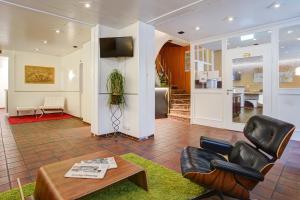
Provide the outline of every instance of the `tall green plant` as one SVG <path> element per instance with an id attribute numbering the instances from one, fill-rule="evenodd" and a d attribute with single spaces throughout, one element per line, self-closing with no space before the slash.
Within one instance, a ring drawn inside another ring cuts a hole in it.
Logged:
<path id="1" fill-rule="evenodd" d="M 109 94 L 109 98 L 108 103 L 110 106 L 115 105 L 119 105 L 124 106 L 125 104 L 124 90 L 125 84 L 125 80 L 121 72 L 116 69 L 114 69 L 112 73 L 108 76 L 107 83 L 106 87 Z"/>

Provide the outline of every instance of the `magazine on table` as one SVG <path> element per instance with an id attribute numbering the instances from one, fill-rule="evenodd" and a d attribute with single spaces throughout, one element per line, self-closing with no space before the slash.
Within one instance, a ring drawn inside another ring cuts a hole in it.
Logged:
<path id="1" fill-rule="evenodd" d="M 114 158 L 115 157 L 109 157 L 107 158 L 99 158 L 91 160 L 85 160 L 80 162 L 82 163 L 97 164 L 104 165 L 108 165 L 108 169 L 112 169 L 117 168 L 117 164 Z"/>
<path id="2" fill-rule="evenodd" d="M 75 163 L 72 167 L 65 175 L 65 177 L 70 178 L 81 178 L 96 179 L 100 179 L 104 178 L 106 172 L 108 168 L 108 165 L 93 163 Z"/>

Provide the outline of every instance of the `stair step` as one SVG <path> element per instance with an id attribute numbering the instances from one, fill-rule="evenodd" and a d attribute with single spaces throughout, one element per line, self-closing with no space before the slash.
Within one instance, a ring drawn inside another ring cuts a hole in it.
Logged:
<path id="1" fill-rule="evenodd" d="M 176 111 L 189 112 L 190 110 L 189 109 L 177 108 L 171 108 L 170 111 Z"/>
<path id="2" fill-rule="evenodd" d="M 186 94 L 185 90 L 181 89 L 172 89 L 171 92 L 173 94 Z"/>
<path id="3" fill-rule="evenodd" d="M 174 104 L 189 104 L 190 103 L 190 99 L 171 99 L 171 103 L 170 101 L 171 105 Z"/>
<path id="4" fill-rule="evenodd" d="M 190 107 L 190 104 L 171 104 L 171 109 L 188 109 L 189 111 Z"/>
<path id="5" fill-rule="evenodd" d="M 190 99 L 190 95 L 184 94 L 172 94 L 171 97 L 171 99 Z"/>
<path id="6" fill-rule="evenodd" d="M 190 106 L 190 103 L 188 102 L 184 103 L 174 103 L 171 105 L 176 106 Z"/>
<path id="7" fill-rule="evenodd" d="M 173 114 L 183 116 L 188 116 L 189 118 L 190 114 L 190 111 L 188 110 L 172 110 L 171 108 L 170 113 L 171 114 Z"/>
<path id="8" fill-rule="evenodd" d="M 168 114 L 168 117 L 172 119 L 174 119 L 180 121 L 186 122 L 190 122 L 190 117 L 189 116 L 174 114 Z"/>
<path id="9" fill-rule="evenodd" d="M 180 97 L 185 96 L 190 97 L 190 94 L 177 93 L 175 94 L 171 94 L 172 96 L 176 96 Z"/>

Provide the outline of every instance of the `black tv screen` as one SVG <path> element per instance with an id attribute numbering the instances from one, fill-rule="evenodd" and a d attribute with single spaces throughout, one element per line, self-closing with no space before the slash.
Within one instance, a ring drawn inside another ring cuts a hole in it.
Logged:
<path id="1" fill-rule="evenodd" d="M 118 57 L 133 57 L 133 48 L 134 50 L 133 43 L 133 38 L 131 37 L 115 37 L 113 38 L 100 38 L 100 56 L 101 58 Z"/>

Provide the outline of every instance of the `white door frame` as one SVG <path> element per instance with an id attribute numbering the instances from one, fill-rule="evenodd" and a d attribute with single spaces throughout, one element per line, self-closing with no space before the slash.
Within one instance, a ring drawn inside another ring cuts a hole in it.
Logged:
<path id="1" fill-rule="evenodd" d="M 224 98 L 225 99 L 224 104 L 224 125 L 226 129 L 238 131 L 242 131 L 244 127 L 245 123 L 236 123 L 232 122 L 232 91 L 233 87 L 232 74 L 232 60 L 236 58 L 241 58 L 259 56 L 263 56 L 263 114 L 270 115 L 272 114 L 272 67 L 272 49 L 270 44 L 263 45 L 253 46 L 233 49 L 226 51 L 225 68 L 223 68 L 225 71 L 224 88 L 226 92 Z"/>

